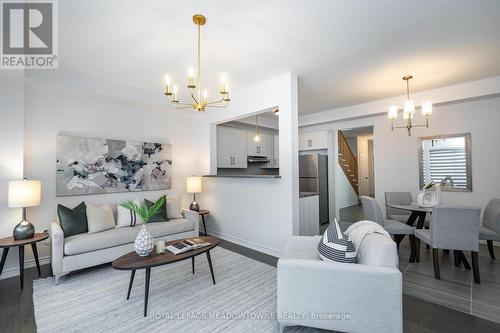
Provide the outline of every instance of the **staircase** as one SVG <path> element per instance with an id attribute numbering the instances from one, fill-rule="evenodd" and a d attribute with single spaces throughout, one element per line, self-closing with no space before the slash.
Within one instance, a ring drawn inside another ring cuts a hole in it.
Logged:
<path id="1" fill-rule="evenodd" d="M 357 159 L 349 146 L 345 137 L 340 129 L 338 132 L 338 157 L 339 164 L 350 183 L 357 195 L 359 195 L 358 180 L 358 168 Z"/>

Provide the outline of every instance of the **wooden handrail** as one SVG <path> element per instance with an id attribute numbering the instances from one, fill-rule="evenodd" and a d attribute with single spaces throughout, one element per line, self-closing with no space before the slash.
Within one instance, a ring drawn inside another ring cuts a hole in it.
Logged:
<path id="1" fill-rule="evenodd" d="M 343 133 L 339 129 L 338 134 L 338 154 L 339 152 L 338 161 L 340 166 L 349 181 L 355 192 L 359 195 L 359 191 L 358 166 L 357 159 L 352 151 Z"/>

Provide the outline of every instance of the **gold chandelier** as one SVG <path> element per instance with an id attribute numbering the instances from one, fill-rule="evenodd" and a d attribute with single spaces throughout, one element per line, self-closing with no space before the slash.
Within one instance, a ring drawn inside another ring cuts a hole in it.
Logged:
<path id="1" fill-rule="evenodd" d="M 200 14 L 195 14 L 193 17 L 193 21 L 197 26 L 198 30 L 197 41 L 197 65 L 196 76 L 192 66 L 188 71 L 188 78 L 187 87 L 193 102 L 180 102 L 178 96 L 178 86 L 175 84 L 172 85 L 170 76 L 165 76 L 165 88 L 164 95 L 166 95 L 174 106 L 179 109 L 183 109 L 192 108 L 203 113 L 207 107 L 222 108 L 226 107 L 230 101 L 229 94 L 229 84 L 226 80 L 225 74 L 221 74 L 221 85 L 219 91 L 221 98 L 218 100 L 212 101 L 208 101 L 208 94 L 207 89 L 203 89 L 203 93 L 202 95 L 201 77 L 200 54 L 201 54 L 200 47 L 201 26 L 206 23 L 206 17 Z"/>
<path id="2" fill-rule="evenodd" d="M 415 111 L 415 105 L 413 101 L 414 100 L 410 100 L 409 89 L 409 81 L 414 77 L 411 75 L 407 75 L 402 78 L 406 83 L 406 87 L 407 99 L 405 102 L 403 110 L 403 119 L 407 121 L 405 126 L 394 126 L 394 120 L 398 118 L 398 107 L 395 105 L 389 107 L 388 113 L 388 117 L 391 122 L 391 130 L 402 128 L 406 128 L 408 132 L 408 136 L 411 136 L 411 129 L 414 127 L 424 127 L 428 128 L 429 124 L 429 118 L 432 113 L 432 103 L 429 101 L 423 102 L 421 106 L 421 110 L 422 114 L 425 118 L 425 124 L 421 124 L 417 125 L 413 124 L 413 119 Z"/>

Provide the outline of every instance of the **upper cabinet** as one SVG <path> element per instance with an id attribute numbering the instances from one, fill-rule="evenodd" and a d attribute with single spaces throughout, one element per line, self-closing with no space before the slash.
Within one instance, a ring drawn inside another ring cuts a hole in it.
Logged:
<path id="1" fill-rule="evenodd" d="M 299 133 L 299 150 L 310 150 L 327 149 L 328 145 L 327 135 L 327 131 L 319 131 L 321 132 Z"/>
<path id="2" fill-rule="evenodd" d="M 255 135 L 255 131 L 247 131 L 247 151 L 249 156 L 258 156 L 267 157 L 271 161 L 273 157 L 273 135 L 271 134 L 260 132 L 260 141 L 256 142 L 254 139 Z"/>
<path id="3" fill-rule="evenodd" d="M 279 168 L 279 135 L 273 135 L 273 155 L 274 157 L 272 163 L 273 161 L 273 167 L 275 168 Z"/>
<path id="4" fill-rule="evenodd" d="M 226 126 L 217 126 L 217 164 L 218 168 L 247 168 L 247 146 L 246 142 L 247 130 Z"/>

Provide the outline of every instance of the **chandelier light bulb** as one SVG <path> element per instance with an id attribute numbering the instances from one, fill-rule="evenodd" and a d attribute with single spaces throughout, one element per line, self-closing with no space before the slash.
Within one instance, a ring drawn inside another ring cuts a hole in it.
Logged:
<path id="1" fill-rule="evenodd" d="M 261 141 L 260 140 L 260 136 L 259 133 L 256 133 L 254 137 L 254 141 L 257 142 Z"/>
<path id="2" fill-rule="evenodd" d="M 166 86 L 172 85 L 171 84 L 171 80 L 169 75 L 165 75 L 164 80 Z"/>
<path id="3" fill-rule="evenodd" d="M 190 78 L 194 78 L 194 69 L 193 67 L 189 67 L 188 70 L 188 77 Z"/>
<path id="4" fill-rule="evenodd" d="M 392 106 L 390 106 L 388 112 L 388 118 L 391 119 L 397 119 L 398 113 L 398 107 L 394 105 Z"/>
<path id="5" fill-rule="evenodd" d="M 415 106 L 413 100 L 407 100 L 406 102 L 405 100 L 404 112 L 407 113 L 412 113 L 412 115 L 415 111 Z"/>
<path id="6" fill-rule="evenodd" d="M 226 75 L 225 73 L 221 73 L 220 76 L 221 83 L 224 84 L 226 83 Z"/>
<path id="7" fill-rule="evenodd" d="M 421 107 L 422 109 L 422 115 L 424 116 L 428 116 L 432 114 L 432 103 L 430 101 L 427 101 L 423 102 Z"/>

